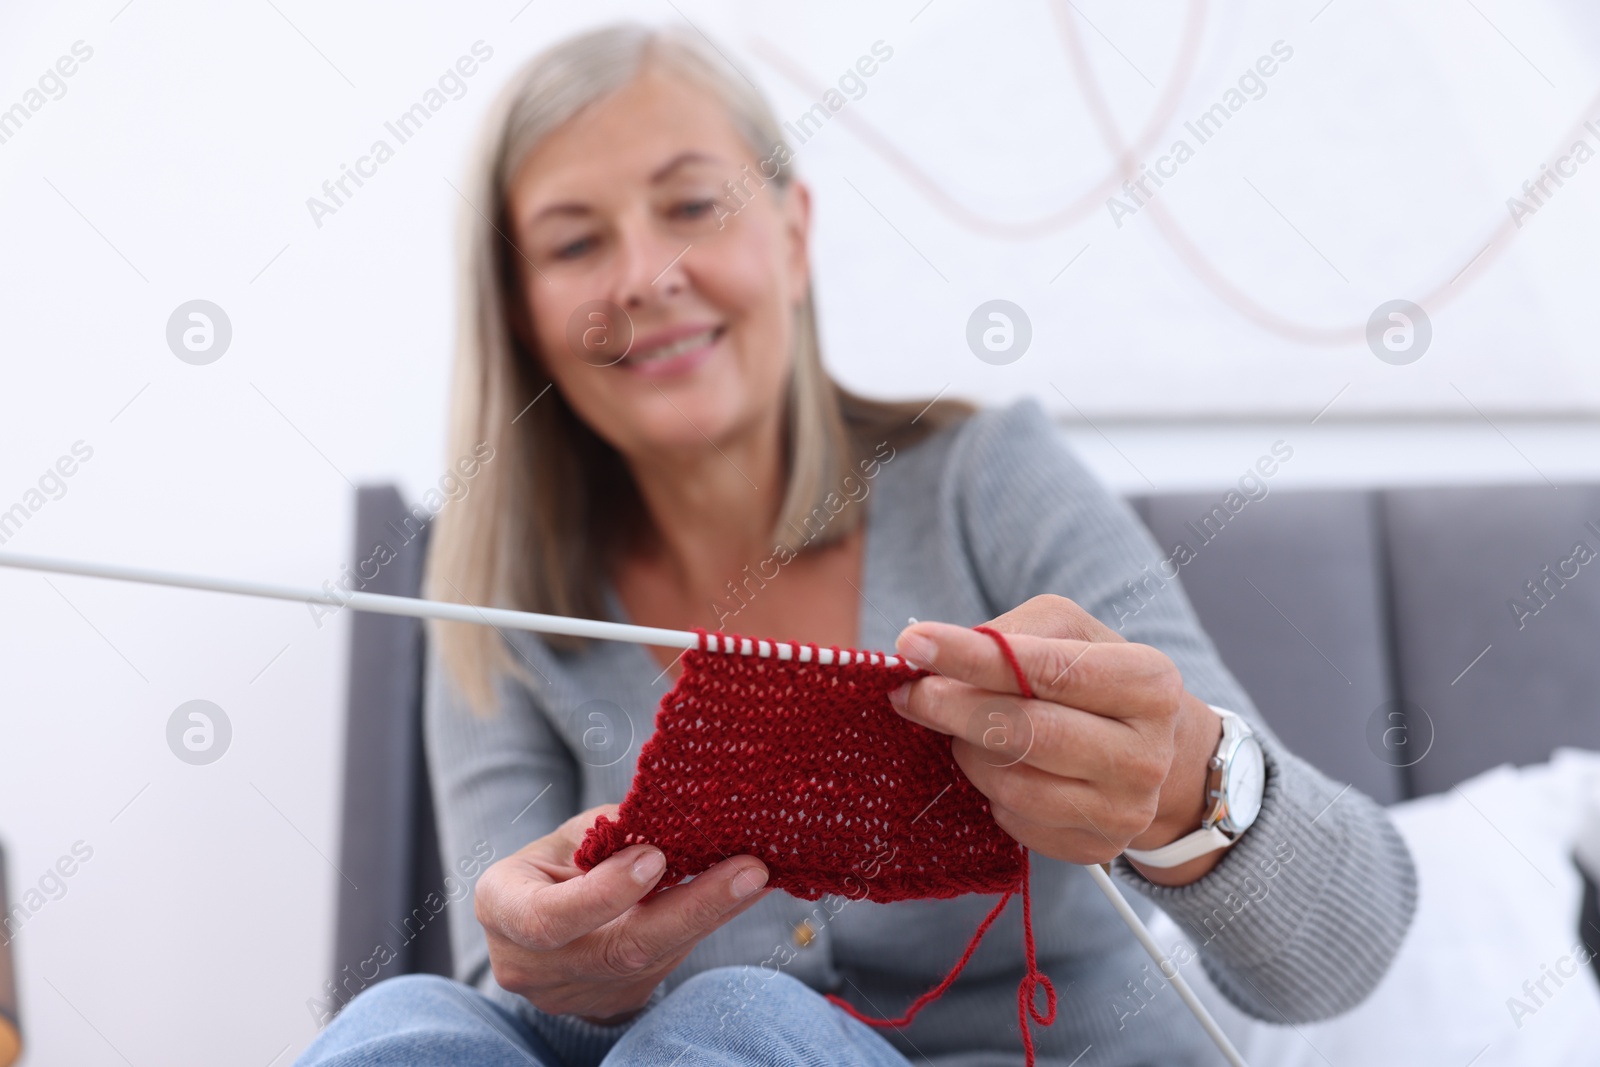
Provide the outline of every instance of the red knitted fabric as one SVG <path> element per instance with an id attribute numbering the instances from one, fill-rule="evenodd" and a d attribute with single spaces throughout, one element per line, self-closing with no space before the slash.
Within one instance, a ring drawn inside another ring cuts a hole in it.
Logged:
<path id="1" fill-rule="evenodd" d="M 818 664 L 819 647 L 700 632 L 700 647 L 683 654 L 684 673 L 659 706 L 654 733 L 641 749 L 634 778 L 615 819 L 600 817 L 575 854 L 575 864 L 585 871 L 632 843 L 648 842 L 662 849 L 668 862 L 656 892 L 736 854 L 752 854 L 767 863 L 770 885 L 810 901 L 828 893 L 882 902 L 981 893 L 1004 893 L 948 976 L 896 1020 L 869 1019 L 837 997 L 830 998 L 858 1018 L 875 1025 L 903 1026 L 951 985 L 989 927 L 1017 892 L 1023 895 L 1026 972 L 1019 994 L 1019 1021 L 1029 1065 L 1034 1058 L 1026 1016 L 1047 1025 L 1055 1015 L 1055 991 L 1036 966 L 1028 892 L 1028 852 L 995 824 L 987 800 L 963 774 L 951 754 L 950 738 L 904 719 L 887 702 L 888 691 L 929 673 L 900 664 L 888 666 L 882 653 L 832 649 L 834 664 Z M 1033 694 L 1003 635 L 979 626 L 1000 644 L 1025 696 Z M 1032 1003 L 1038 986 L 1046 991 L 1046 1011 Z"/>

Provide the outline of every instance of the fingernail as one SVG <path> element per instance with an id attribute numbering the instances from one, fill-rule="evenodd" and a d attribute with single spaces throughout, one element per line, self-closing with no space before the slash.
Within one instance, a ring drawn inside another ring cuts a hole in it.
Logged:
<path id="1" fill-rule="evenodd" d="M 631 869 L 631 877 L 640 884 L 648 884 L 661 874 L 665 866 L 665 855 L 658 849 L 649 849 L 640 855 L 633 863 Z"/>
<path id="2" fill-rule="evenodd" d="M 764 867 L 758 866 L 749 866 L 744 868 L 731 880 L 730 887 L 734 899 L 744 899 L 762 888 L 768 880 L 768 873 Z"/>
<path id="3" fill-rule="evenodd" d="M 909 683 L 904 683 L 887 693 L 887 698 L 892 707 L 898 712 L 905 713 L 909 687 Z"/>
<path id="4" fill-rule="evenodd" d="M 906 635 L 904 631 L 896 643 L 896 650 L 904 658 L 912 661 L 924 668 L 931 667 L 937 659 L 938 647 L 936 642 L 924 634 Z"/>

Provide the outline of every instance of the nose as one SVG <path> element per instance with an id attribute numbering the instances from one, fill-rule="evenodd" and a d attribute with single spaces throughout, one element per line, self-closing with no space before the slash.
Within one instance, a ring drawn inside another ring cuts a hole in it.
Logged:
<path id="1" fill-rule="evenodd" d="M 683 261 L 690 247 L 687 241 L 669 237 L 647 212 L 637 211 L 618 220 L 616 237 L 618 250 L 611 300 L 632 315 L 676 296 L 686 289 L 688 283 Z"/>

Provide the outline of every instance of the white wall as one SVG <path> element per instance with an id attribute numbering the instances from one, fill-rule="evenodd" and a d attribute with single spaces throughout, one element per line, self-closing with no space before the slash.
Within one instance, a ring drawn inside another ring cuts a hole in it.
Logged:
<path id="1" fill-rule="evenodd" d="M 1600 163 L 1586 166 L 1519 230 L 1503 203 L 1585 116 L 1600 119 L 1595 16 L 1576 4 L 1416 3 L 1400 15 L 1371 0 L 1214 6 L 1197 34 L 1184 31 L 1185 5 L 1078 0 L 1074 24 L 1120 126 L 1140 128 L 1185 54 L 1195 57 L 1161 148 L 1280 38 L 1295 54 L 1153 201 L 1117 228 L 1096 185 L 1113 169 L 1049 8 L 953 3 L 754 5 L 698 0 L 675 7 L 727 46 L 790 119 L 879 39 L 895 54 L 797 155 L 818 196 L 818 275 L 829 359 L 843 380 L 872 392 L 1042 398 L 1095 469 L 1129 492 L 1229 482 L 1279 436 L 1298 447 L 1278 486 L 1600 478 L 1593 273 Z M 207 4 L 111 0 L 90 5 L 10 5 L 0 15 L 0 109 L 16 103 L 79 40 L 93 55 L 0 146 L 0 509 L 12 506 L 79 440 L 94 453 L 3 547 L 319 586 L 347 557 L 352 482 L 395 480 L 414 498 L 442 474 L 455 182 L 477 117 L 522 56 L 581 25 L 616 15 L 676 19 L 669 4 L 548 5 Z M 1 817 L 14 902 L 80 840 L 93 854 L 25 924 L 16 944 L 32 1064 L 285 1064 L 316 1032 L 305 1005 L 327 968 L 334 888 L 345 619 L 318 630 L 299 606 L 0 571 Z M 494 56 L 348 203 L 316 226 L 305 203 L 480 39 Z M 1436 338 L 1409 367 L 1381 363 L 1360 340 L 1307 344 L 1285 322 L 1348 329 L 1391 297 L 1428 303 Z M 963 336 L 972 309 L 995 296 L 1021 304 L 1034 326 L 1032 347 L 1007 367 L 978 361 Z M 234 328 L 230 349 L 209 367 L 181 363 L 166 346 L 166 321 L 178 304 L 201 297 L 222 306 Z M 191 698 L 218 703 L 234 727 L 229 751 L 209 767 L 180 763 L 165 741 L 168 717 Z M 1047 217 L 1079 201 L 1075 218 L 1005 237 L 995 225 Z"/>

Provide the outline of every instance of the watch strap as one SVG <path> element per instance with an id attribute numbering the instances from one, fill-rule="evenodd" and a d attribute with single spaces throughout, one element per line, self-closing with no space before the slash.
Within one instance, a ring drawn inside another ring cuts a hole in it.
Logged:
<path id="1" fill-rule="evenodd" d="M 1201 828 L 1164 846 L 1148 850 L 1125 849 L 1123 855 L 1140 864 L 1155 868 L 1167 868 L 1174 867 L 1231 844 L 1233 839 L 1214 825 Z"/>

